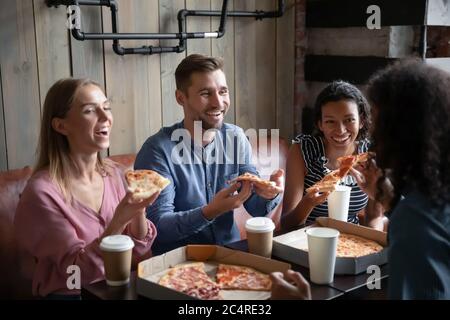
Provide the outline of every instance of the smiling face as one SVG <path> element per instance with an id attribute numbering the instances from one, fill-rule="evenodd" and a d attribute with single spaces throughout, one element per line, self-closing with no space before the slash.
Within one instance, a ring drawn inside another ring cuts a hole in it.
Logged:
<path id="1" fill-rule="evenodd" d="M 194 121 L 201 121 L 203 130 L 222 127 L 224 117 L 229 108 L 230 102 L 228 88 L 225 75 L 222 70 L 216 70 L 212 72 L 195 72 L 190 76 L 191 84 L 187 89 L 187 93 L 181 90 L 176 91 L 177 102 L 184 107 L 185 123 L 189 122 L 192 126 Z"/>
<path id="2" fill-rule="evenodd" d="M 94 153 L 108 148 L 110 144 L 109 138 L 113 122 L 113 118 L 111 113 L 110 102 L 106 97 L 101 89 L 95 85 L 89 84 L 78 89 L 74 99 L 69 110 L 64 118 L 54 118 L 52 124 L 55 130 L 66 136 L 69 143 L 71 152 Z"/>
<path id="3" fill-rule="evenodd" d="M 327 145 L 334 148 L 347 150 L 354 143 L 363 124 L 361 123 L 357 104 L 352 100 L 340 100 L 326 103 L 322 107 L 322 115 L 321 119 L 318 123 L 319 128 L 323 134 Z"/>

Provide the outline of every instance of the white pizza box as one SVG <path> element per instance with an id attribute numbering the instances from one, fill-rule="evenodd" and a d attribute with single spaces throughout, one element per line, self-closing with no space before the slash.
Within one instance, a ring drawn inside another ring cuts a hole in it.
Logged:
<path id="1" fill-rule="evenodd" d="M 161 277 L 172 267 L 179 264 L 201 261 L 205 263 L 205 269 L 209 276 L 213 279 L 216 272 L 217 265 L 221 263 L 251 267 L 261 272 L 268 274 L 275 271 L 283 272 L 291 268 L 290 264 L 251 254 L 214 245 L 188 245 L 168 252 L 162 255 L 156 256 L 141 262 L 138 264 L 136 288 L 138 294 L 154 299 L 177 300 L 196 299 L 196 298 L 158 284 Z M 270 291 L 222 290 L 221 293 L 222 297 L 227 300 L 265 300 L 270 298 Z"/>
<path id="2" fill-rule="evenodd" d="M 273 255 L 296 264 L 309 268 L 308 252 L 301 249 L 307 247 L 307 236 L 305 231 L 309 228 L 314 227 L 327 227 L 336 229 L 340 232 L 359 236 L 371 240 L 375 241 L 384 247 L 382 251 L 377 253 L 355 258 L 345 257 L 336 257 L 335 274 L 348 274 L 353 275 L 366 272 L 368 267 L 372 265 L 382 265 L 387 263 L 387 237 L 386 232 L 379 231 L 374 229 L 326 217 L 319 217 L 313 225 L 278 236 L 273 238 Z"/>

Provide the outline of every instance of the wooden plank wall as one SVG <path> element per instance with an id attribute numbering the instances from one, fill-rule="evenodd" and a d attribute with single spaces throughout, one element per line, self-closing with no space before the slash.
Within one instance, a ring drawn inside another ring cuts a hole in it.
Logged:
<path id="1" fill-rule="evenodd" d="M 287 10 L 283 18 L 258 21 L 252 18 L 228 18 L 225 37 L 218 39 L 188 40 L 186 52 L 180 54 L 170 53 L 149 56 L 137 55 L 118 56 L 112 50 L 112 41 L 78 41 L 72 38 L 66 26 L 66 7 L 48 8 L 43 0 L 1 0 L 0 5 L 0 78 L 0 170 L 19 168 L 34 163 L 42 108 L 47 90 L 58 79 L 69 76 L 92 78 L 102 85 L 113 102 L 114 126 L 109 154 L 136 153 L 147 137 L 156 132 L 163 126 L 170 125 L 183 118 L 182 108 L 176 103 L 174 95 L 175 87 L 174 72 L 178 64 L 187 54 L 196 53 L 223 57 L 232 104 L 226 120 L 245 128 L 265 129 L 280 128 L 280 135 L 290 140 L 294 134 L 293 122 L 294 56 L 294 0 L 287 0 Z M 180 9 L 221 10 L 222 0 L 119 0 L 119 32 L 157 33 L 178 32 L 176 15 Z M 84 32 L 111 32 L 110 9 L 82 6 L 82 27 Z M 277 6 L 277 0 L 229 0 L 229 10 L 274 10 Z M 188 17 L 187 31 L 217 31 L 219 18 Z M 160 41 L 121 41 L 122 46 L 158 45 Z M 177 45 L 178 41 L 166 40 L 161 45 Z"/>

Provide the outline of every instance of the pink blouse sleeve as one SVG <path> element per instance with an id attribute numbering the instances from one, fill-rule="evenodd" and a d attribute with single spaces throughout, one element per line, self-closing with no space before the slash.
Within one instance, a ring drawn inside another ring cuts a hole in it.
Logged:
<path id="1" fill-rule="evenodd" d="M 133 240 L 135 245 L 133 249 L 133 265 L 152 256 L 151 247 L 153 243 L 157 233 L 156 228 L 152 222 L 146 219 L 148 230 L 147 235 L 142 239 L 138 239 L 132 236 L 129 225 L 127 227 L 124 233 L 130 236 Z"/>

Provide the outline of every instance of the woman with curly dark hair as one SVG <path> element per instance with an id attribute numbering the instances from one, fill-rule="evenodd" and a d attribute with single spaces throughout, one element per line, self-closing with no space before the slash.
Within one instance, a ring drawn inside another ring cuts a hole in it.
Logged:
<path id="1" fill-rule="evenodd" d="M 361 187 L 371 198 L 379 201 L 385 210 L 390 212 L 388 236 L 389 242 L 389 294 L 392 299 L 450 299 L 450 115 L 450 74 L 444 72 L 415 60 L 407 60 L 392 66 L 374 75 L 369 82 L 368 97 L 371 102 L 374 125 L 373 138 L 376 161 L 370 162 L 368 166 L 353 172 Z"/>
<path id="2" fill-rule="evenodd" d="M 283 213 L 281 221 L 283 227 L 291 227 L 307 222 L 312 222 L 318 217 L 328 215 L 328 206 L 326 200 L 330 192 L 319 193 L 317 189 L 309 192 L 304 191 L 313 185 L 330 172 L 339 168 L 338 157 L 367 152 L 369 145 L 367 138 L 368 130 L 370 126 L 370 108 L 365 98 L 358 88 L 347 82 L 341 81 L 334 81 L 325 87 L 317 97 L 314 110 L 316 131 L 314 135 L 301 134 L 294 139 L 287 161 L 286 183 L 283 204 Z M 351 192 L 348 216 L 348 222 L 359 223 L 358 214 L 366 209 L 368 202 L 368 197 L 358 186 L 356 182 L 350 175 L 344 178 L 345 185 L 352 187 Z M 365 214 L 366 219 L 362 223 L 372 227 L 383 228 L 383 218 L 373 209 L 370 214 Z"/>
<path id="3" fill-rule="evenodd" d="M 376 158 L 369 161 L 367 165 L 351 170 L 360 187 L 380 207 L 390 214 L 388 233 L 389 247 L 388 259 L 389 267 L 389 299 L 450 299 L 450 100 L 450 74 L 444 72 L 415 60 L 406 60 L 385 69 L 374 75 L 369 82 L 368 97 L 372 104 L 373 136 L 373 148 L 376 153 Z M 299 273 L 290 271 L 284 275 L 280 273 L 273 273 L 272 299 L 311 299 L 310 286 Z"/>

